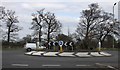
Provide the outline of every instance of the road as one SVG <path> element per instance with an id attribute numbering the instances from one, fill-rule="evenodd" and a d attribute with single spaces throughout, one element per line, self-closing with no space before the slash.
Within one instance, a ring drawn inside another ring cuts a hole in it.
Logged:
<path id="1" fill-rule="evenodd" d="M 24 55 L 25 52 L 22 50 L 5 50 L 7 51 L 3 51 L 2 54 L 2 67 L 5 68 L 108 68 L 116 70 L 118 69 L 118 52 L 116 51 L 106 51 L 109 53 L 113 55 L 110 57 L 95 57 L 87 58 L 71 57 L 46 57 L 36 56 L 32 56 Z"/>

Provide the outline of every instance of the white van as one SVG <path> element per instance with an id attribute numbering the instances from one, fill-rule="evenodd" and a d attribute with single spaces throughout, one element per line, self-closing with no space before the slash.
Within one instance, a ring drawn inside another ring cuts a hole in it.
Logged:
<path id="1" fill-rule="evenodd" d="M 26 43 L 26 45 L 24 47 L 26 51 L 30 52 L 32 50 L 43 49 L 47 48 L 44 46 L 39 46 L 38 42 L 37 44 L 35 43 Z"/>

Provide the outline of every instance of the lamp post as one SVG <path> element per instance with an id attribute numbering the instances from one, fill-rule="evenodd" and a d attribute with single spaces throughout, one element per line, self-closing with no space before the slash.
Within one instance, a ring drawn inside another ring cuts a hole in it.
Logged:
<path id="1" fill-rule="evenodd" d="M 115 25 L 114 20 L 114 16 L 115 16 L 114 12 L 114 8 L 117 3 L 114 3 L 113 8 L 113 27 Z M 114 47 L 114 33 L 113 35 L 113 49 Z"/>

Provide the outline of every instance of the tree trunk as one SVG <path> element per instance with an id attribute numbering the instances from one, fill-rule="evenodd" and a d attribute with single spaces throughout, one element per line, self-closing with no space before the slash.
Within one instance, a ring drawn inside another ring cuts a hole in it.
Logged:
<path id="1" fill-rule="evenodd" d="M 49 45 L 50 39 L 50 26 L 48 24 L 48 32 L 47 37 L 48 43 Z M 48 49 L 50 49 L 50 46 L 48 45 Z"/>
<path id="2" fill-rule="evenodd" d="M 91 53 L 91 48 L 89 47 L 89 43 L 90 41 L 88 37 L 85 38 L 85 44 L 84 42 L 85 47 L 88 51 L 88 55 L 92 54 Z"/>
<path id="3" fill-rule="evenodd" d="M 89 41 L 87 36 L 86 38 L 85 36 L 85 40 L 84 43 L 85 49 L 89 49 L 88 44 L 89 44 L 88 41 Z"/>
<path id="4" fill-rule="evenodd" d="M 101 45 L 101 49 L 103 46 L 103 42 L 105 41 L 101 40 L 100 39 Z"/>
<path id="5" fill-rule="evenodd" d="M 41 46 L 41 28 L 40 26 L 39 35 L 39 46 Z"/>

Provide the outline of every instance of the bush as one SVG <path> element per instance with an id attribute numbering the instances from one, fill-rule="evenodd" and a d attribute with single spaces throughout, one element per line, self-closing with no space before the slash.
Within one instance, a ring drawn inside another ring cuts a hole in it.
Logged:
<path id="1" fill-rule="evenodd" d="M 17 42 L 10 42 L 8 43 L 7 41 L 3 41 L 2 43 L 2 47 L 5 48 L 23 48 L 25 43 Z"/>

